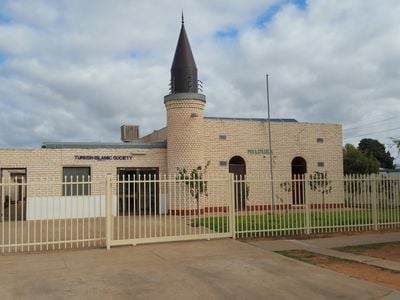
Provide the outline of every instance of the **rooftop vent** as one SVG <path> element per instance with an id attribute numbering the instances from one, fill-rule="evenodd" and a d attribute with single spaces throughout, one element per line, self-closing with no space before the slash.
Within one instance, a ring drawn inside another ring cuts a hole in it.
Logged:
<path id="1" fill-rule="evenodd" d="M 139 138 L 139 126 L 135 125 L 122 125 L 121 128 L 121 140 L 124 142 L 129 142 L 140 139 Z"/>

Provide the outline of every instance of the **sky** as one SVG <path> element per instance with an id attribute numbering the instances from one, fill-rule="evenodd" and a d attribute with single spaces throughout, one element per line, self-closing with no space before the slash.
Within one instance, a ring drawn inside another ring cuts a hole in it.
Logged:
<path id="1" fill-rule="evenodd" d="M 198 1 L 74 0 L 0 0 L 0 147 L 39 147 L 43 141 L 82 141 L 119 142 L 121 124 L 139 124 L 141 136 L 165 126 L 167 118 L 162 98 L 167 94 L 172 61 L 180 29 L 181 10 L 184 11 L 186 28 L 207 99 L 206 115 L 226 117 L 267 117 L 265 75 L 269 74 L 271 118 L 294 118 L 302 122 L 338 123 L 343 125 L 344 143 L 357 144 L 363 138 L 374 138 L 384 143 L 394 157 L 398 155 L 391 138 L 400 138 L 400 21 L 400 0 L 263 0 Z"/>

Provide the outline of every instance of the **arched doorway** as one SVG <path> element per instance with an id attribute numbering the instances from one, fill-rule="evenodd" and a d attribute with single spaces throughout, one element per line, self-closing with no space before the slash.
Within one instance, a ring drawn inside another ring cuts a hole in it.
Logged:
<path id="1" fill-rule="evenodd" d="M 246 183 L 243 181 L 246 174 L 246 167 L 245 162 L 243 158 L 239 156 L 233 156 L 229 161 L 229 173 L 233 173 L 235 178 L 234 192 L 235 196 L 235 205 L 236 209 L 244 209 L 246 205 Z"/>
<path id="2" fill-rule="evenodd" d="M 291 165 L 292 179 L 292 203 L 295 205 L 300 205 L 304 204 L 304 195 L 305 187 L 304 176 L 307 172 L 307 165 L 305 159 L 301 157 L 295 157 L 292 161 Z"/>

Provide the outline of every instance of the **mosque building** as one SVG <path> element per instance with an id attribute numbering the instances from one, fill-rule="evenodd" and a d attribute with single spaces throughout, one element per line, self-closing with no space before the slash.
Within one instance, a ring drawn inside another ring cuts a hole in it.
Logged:
<path id="1" fill-rule="evenodd" d="M 0 168 L 2 181 L 34 182 L 44 177 L 62 181 L 72 177 L 89 178 L 93 181 L 104 181 L 106 174 L 112 174 L 118 178 L 139 176 L 158 177 L 175 174 L 179 168 L 190 170 L 200 168 L 210 174 L 233 174 L 243 176 L 257 176 L 269 178 L 272 166 L 274 178 L 292 178 L 306 173 L 325 172 L 331 177 L 341 177 L 343 173 L 342 140 L 342 125 L 300 122 L 294 119 L 278 119 L 210 117 L 203 115 L 207 101 L 213 102 L 219 99 L 208 99 L 199 90 L 198 72 L 183 21 L 171 69 L 170 93 L 163 98 L 168 120 L 166 126 L 140 138 L 138 126 L 126 125 L 121 126 L 121 143 L 69 142 L 44 142 L 41 148 L 33 149 L 24 148 L 0 149 Z M 25 201 L 27 209 L 26 218 L 32 218 L 35 200 L 47 193 L 44 188 L 29 188 L 18 193 L 20 199 L 14 199 L 14 202 Z M 74 194 L 83 194 L 93 198 L 102 193 L 102 188 L 93 184 L 79 190 L 67 189 L 60 184 L 59 189 L 51 192 L 55 195 L 68 197 Z M 250 189 L 250 196 L 239 200 L 239 207 L 244 208 L 253 201 L 251 193 L 256 194 L 255 189 Z M 172 213 L 172 207 L 166 207 L 159 213 Z M 271 150 L 269 146 L 269 136 L 268 123 L 271 128 Z M 292 199 L 293 204 L 301 204 L 301 199 Z"/>

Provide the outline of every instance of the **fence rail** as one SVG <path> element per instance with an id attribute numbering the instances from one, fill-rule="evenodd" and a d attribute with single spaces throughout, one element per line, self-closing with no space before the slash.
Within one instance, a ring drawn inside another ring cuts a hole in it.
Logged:
<path id="1" fill-rule="evenodd" d="M 276 180 L 272 182 L 268 179 L 261 179 L 257 177 L 234 178 L 234 182 L 237 187 L 235 196 L 236 208 L 241 205 L 237 202 L 244 197 L 241 193 L 245 193 L 246 207 L 235 212 L 236 236 L 240 238 L 292 235 L 350 231 L 373 230 L 400 227 L 400 176 L 382 175 L 345 176 L 341 178 L 329 178 L 324 174 L 319 174 L 298 176 L 290 180 Z M 275 195 L 270 194 L 270 184 L 274 185 Z M 263 190 L 261 197 L 257 194 Z"/>
<path id="2" fill-rule="evenodd" d="M 61 181 L 43 179 L 35 182 L 26 182 L 23 176 L 7 180 L 3 177 L 0 186 L 1 199 L 0 214 L 0 248 L 2 253 L 32 251 L 94 247 L 101 247 L 105 245 L 104 233 L 105 229 L 105 195 L 96 195 L 96 196 L 72 194 L 63 196 L 62 190 L 66 188 L 78 190 L 89 183 L 93 188 L 102 188 L 104 183 L 98 183 L 79 181 L 67 183 Z"/>
<path id="3" fill-rule="evenodd" d="M 7 180 L 3 178 L 0 185 L 0 248 L 2 253 L 26 251 L 35 251 L 90 247 L 106 247 L 156 242 L 233 237 L 242 238 L 313 234 L 318 233 L 372 230 L 400 228 L 400 176 L 394 175 L 347 176 L 339 178 L 329 178 L 324 173 L 310 175 L 306 174 L 288 179 L 271 180 L 257 176 L 235 177 L 231 174 L 208 176 L 188 177 L 151 175 L 108 177 L 101 181 L 84 178 L 56 179 L 27 182 L 24 177 Z"/>
<path id="4" fill-rule="evenodd" d="M 230 184 L 229 177 L 210 177 L 203 179 L 180 178 L 176 176 L 163 176 L 123 176 L 119 179 L 107 178 L 107 190 L 115 196 L 116 201 L 116 210 L 113 215 L 109 208 L 107 215 L 110 226 L 108 233 L 107 246 L 133 244 L 170 241 L 220 238 L 232 236 L 229 225 L 230 202 Z M 204 215 L 217 220 L 225 218 L 227 223 L 218 222 L 205 226 L 201 222 Z M 218 193 L 212 192 L 213 184 L 220 188 Z"/>

